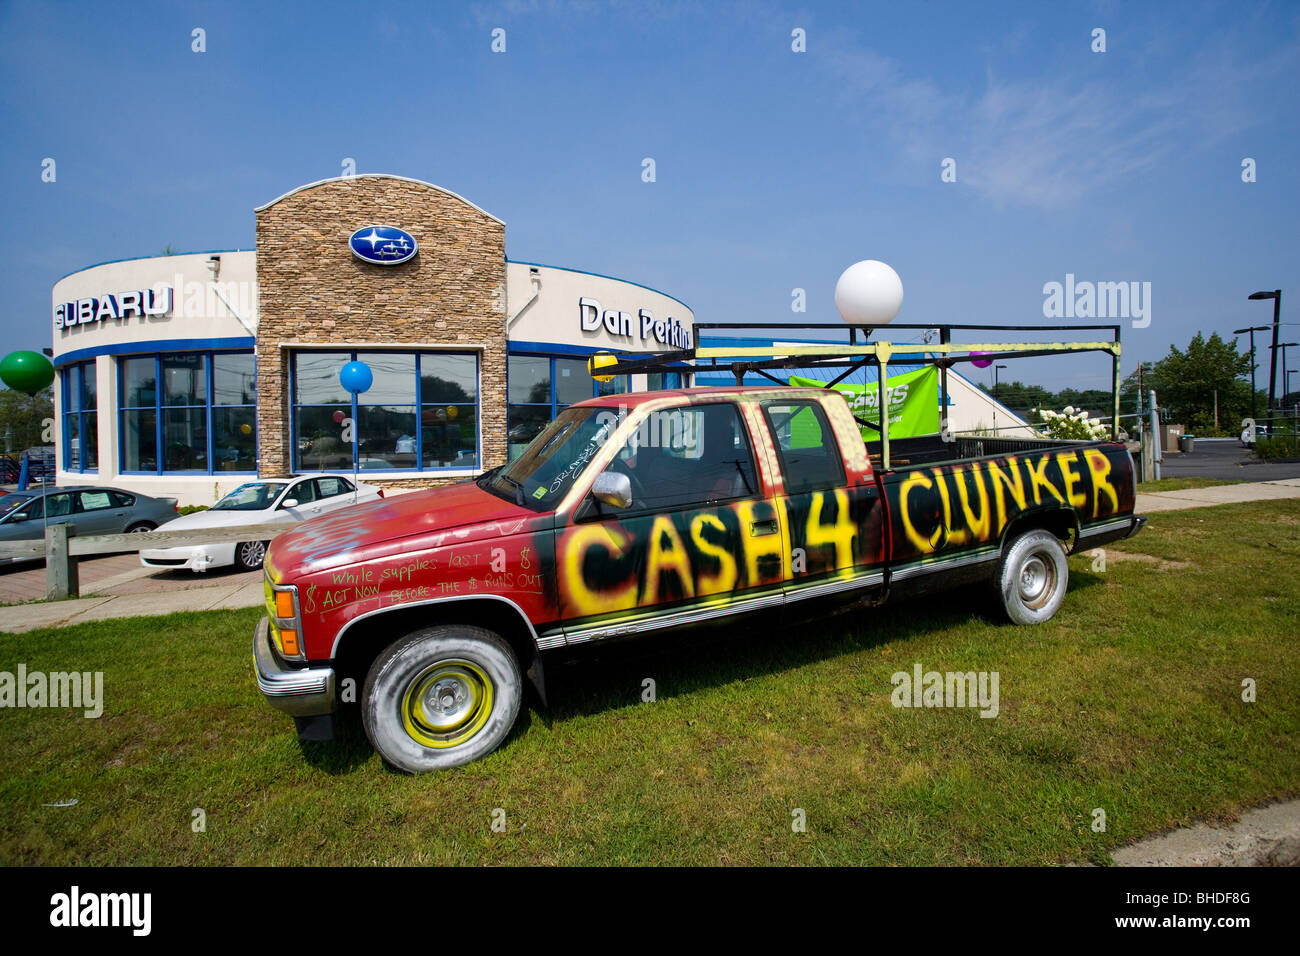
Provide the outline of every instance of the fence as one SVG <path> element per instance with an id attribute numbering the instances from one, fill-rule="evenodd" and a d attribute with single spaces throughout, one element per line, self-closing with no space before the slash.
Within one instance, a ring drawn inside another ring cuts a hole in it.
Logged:
<path id="1" fill-rule="evenodd" d="M 183 531 L 159 531 L 77 537 L 74 528 L 62 523 L 47 526 L 44 540 L 38 539 L 14 542 L 0 542 L 0 560 L 46 558 L 47 600 L 79 596 L 78 558 L 90 555 L 137 551 L 148 549 L 180 547 L 227 543 L 232 541 L 269 540 L 295 527 L 299 522 L 278 522 L 269 524 Z"/>

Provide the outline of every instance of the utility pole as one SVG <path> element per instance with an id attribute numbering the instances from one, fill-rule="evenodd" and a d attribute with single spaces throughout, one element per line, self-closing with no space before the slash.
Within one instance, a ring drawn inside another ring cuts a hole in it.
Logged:
<path id="1" fill-rule="evenodd" d="M 1257 418 L 1257 393 L 1255 371 L 1256 373 L 1256 356 L 1254 335 L 1255 331 L 1267 331 L 1269 326 L 1259 326 L 1242 329 L 1234 330 L 1234 335 L 1249 333 L 1250 339 L 1251 369 L 1251 398 L 1252 418 Z"/>

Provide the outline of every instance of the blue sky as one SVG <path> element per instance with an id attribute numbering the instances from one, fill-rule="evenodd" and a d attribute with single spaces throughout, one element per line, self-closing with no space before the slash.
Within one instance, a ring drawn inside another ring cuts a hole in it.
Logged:
<path id="1" fill-rule="evenodd" d="M 1151 282 L 1151 326 L 1124 330 L 1124 372 L 1196 334 L 1271 321 L 1271 303 L 1246 302 L 1255 289 L 1284 289 L 1282 320 L 1300 323 L 1300 142 L 1300 5 L 1293 3 L 974 3 L 796 4 L 519 2 L 507 3 L 0 3 L 0 196 L 5 214 L 0 260 L 9 305 L 0 318 L 3 350 L 49 346 L 51 285 L 66 273 L 109 259 L 254 245 L 253 208 L 296 186 L 339 174 L 346 156 L 363 172 L 397 173 L 446 186 L 506 221 L 509 257 L 630 278 L 683 299 L 702 321 L 838 321 L 831 296 L 839 273 L 858 258 L 882 258 L 899 272 L 907 292 L 898 322 L 1043 322 L 1044 283 L 1065 280 Z M 1105 359 L 1026 360 L 1002 375 L 1051 386 L 1105 387 Z M 791 313 L 791 289 L 806 289 L 808 313 Z M 191 52 L 191 30 L 205 29 L 207 53 Z M 57 182 L 41 182 L 43 158 L 56 159 Z M 490 51 L 495 27 L 506 30 L 506 53 Z M 943 159 L 955 159 L 957 182 L 941 182 Z M 1256 182 L 1242 182 L 1243 158 L 1256 160 Z M 806 31 L 806 53 L 791 51 L 793 29 Z M 656 182 L 642 182 L 643 158 L 655 159 Z M 1094 28 L 1105 29 L 1106 52 L 1092 52 Z"/>

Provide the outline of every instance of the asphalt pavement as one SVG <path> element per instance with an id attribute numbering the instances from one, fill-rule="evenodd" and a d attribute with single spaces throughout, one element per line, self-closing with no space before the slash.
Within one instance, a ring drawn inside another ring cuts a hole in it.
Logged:
<path id="1" fill-rule="evenodd" d="M 1243 445 L 1238 438 L 1227 439 L 1196 439 L 1192 453 L 1181 453 L 1165 449 L 1161 471 L 1161 478 L 1201 478 L 1253 482 L 1261 482 L 1300 477 L 1300 461 L 1257 461 L 1250 450 Z"/>

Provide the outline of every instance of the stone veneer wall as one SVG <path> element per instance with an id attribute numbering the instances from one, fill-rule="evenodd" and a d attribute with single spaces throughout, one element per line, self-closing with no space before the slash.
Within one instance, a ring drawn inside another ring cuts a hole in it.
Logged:
<path id="1" fill-rule="evenodd" d="M 479 427 L 483 469 L 506 463 L 507 439 L 504 224 L 459 198 L 430 185 L 390 177 L 365 175 L 326 181 L 288 196 L 256 212 L 257 270 L 259 305 L 257 359 L 259 472 L 266 477 L 291 474 L 289 412 L 289 343 L 319 343 L 336 347 L 408 344 L 479 350 Z M 409 232 L 420 245 L 415 259 L 399 266 L 376 266 L 354 258 L 347 242 L 353 232 L 367 225 L 392 225 Z M 373 483 L 404 489 L 435 486 L 462 479 L 425 475 Z"/>

